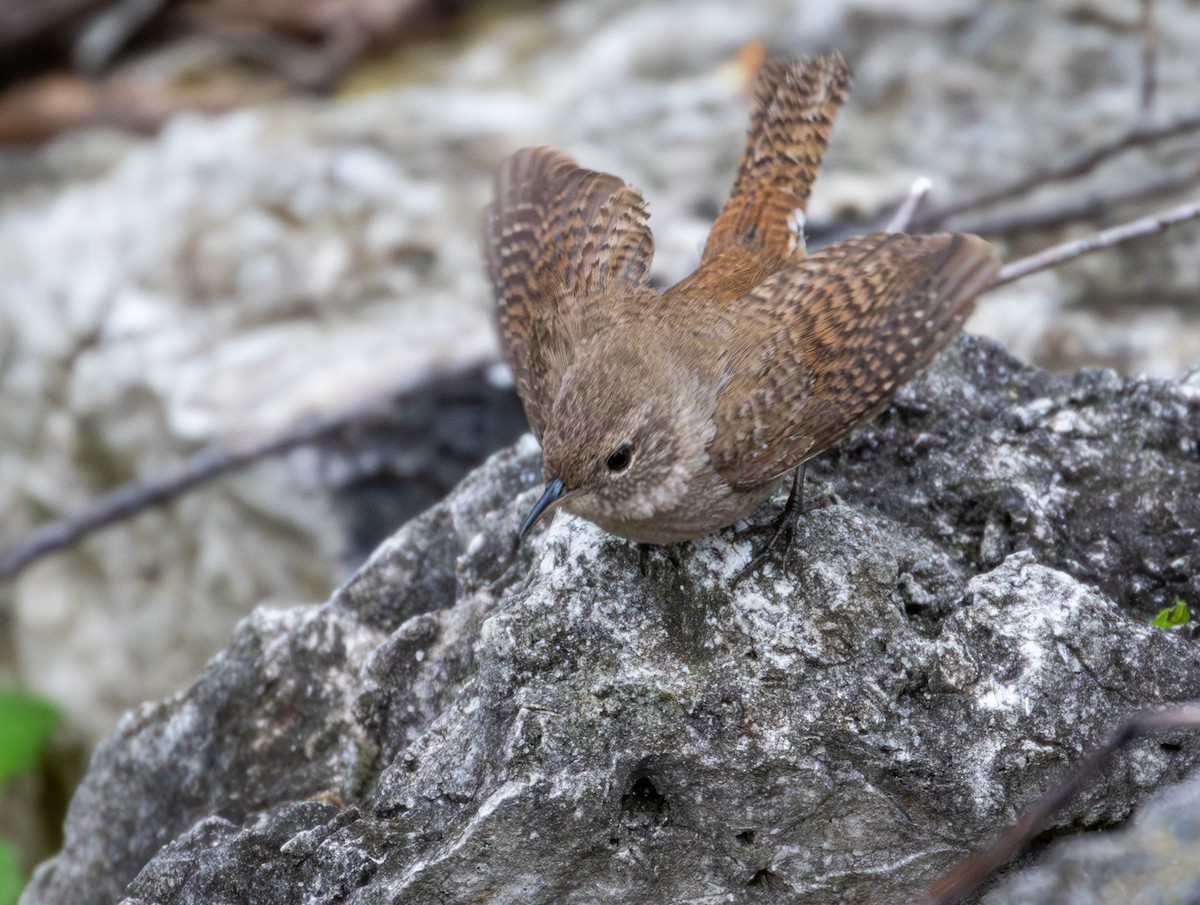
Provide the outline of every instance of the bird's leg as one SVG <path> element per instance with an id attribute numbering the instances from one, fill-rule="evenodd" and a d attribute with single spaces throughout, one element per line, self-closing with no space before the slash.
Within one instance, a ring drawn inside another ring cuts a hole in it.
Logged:
<path id="1" fill-rule="evenodd" d="M 783 544 L 782 564 L 785 571 L 793 548 L 797 523 L 805 511 L 803 503 L 804 491 L 805 464 L 801 464 L 793 471 L 793 482 L 783 509 L 773 522 L 765 526 L 756 526 L 746 530 L 756 532 L 770 529 L 771 533 L 764 545 L 758 550 L 746 566 L 737 573 L 730 587 L 735 587 L 745 578 L 766 563 L 777 545 Z"/>
<path id="2" fill-rule="evenodd" d="M 639 570 L 642 576 L 647 577 L 649 570 L 649 561 L 652 554 L 653 545 L 646 543 L 637 543 L 638 559 Z"/>

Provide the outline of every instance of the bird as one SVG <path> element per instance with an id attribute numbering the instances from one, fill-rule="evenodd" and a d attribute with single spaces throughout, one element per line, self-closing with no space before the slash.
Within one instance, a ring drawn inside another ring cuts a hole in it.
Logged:
<path id="1" fill-rule="evenodd" d="M 581 167 L 572 157 L 551 147 L 522 148 L 500 163 L 493 202 L 485 210 L 484 249 L 500 344 L 532 431 L 542 447 L 544 490 L 517 533 L 523 537 L 549 513 L 560 507 L 618 536 L 647 545 L 673 544 L 703 536 L 750 517 L 793 475 L 792 490 L 767 543 L 738 577 L 761 565 L 778 541 L 790 550 L 802 504 L 804 463 L 879 416 L 897 391 L 959 332 L 978 295 L 995 278 L 1000 262 L 990 243 L 968 233 L 869 232 L 809 252 L 803 236 L 809 198 L 836 114 L 851 83 L 848 63 L 835 51 L 807 58 L 766 60 L 754 84 L 747 137 L 729 198 L 714 221 L 695 271 L 661 293 L 648 279 L 654 248 L 644 197 L 619 177 Z"/>

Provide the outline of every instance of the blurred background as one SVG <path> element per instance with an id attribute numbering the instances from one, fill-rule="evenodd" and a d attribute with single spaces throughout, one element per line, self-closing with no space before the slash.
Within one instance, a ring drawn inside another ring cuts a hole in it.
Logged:
<path id="1" fill-rule="evenodd" d="M 746 90 L 764 56 L 840 49 L 856 69 L 856 85 L 837 125 L 810 211 L 810 245 L 883 223 L 918 175 L 933 180 L 925 222 L 983 231 L 1011 258 L 1200 195 L 1200 8 L 1194 0 L 912 0 L 559 0 L 0 0 L 0 549 L 130 482 L 151 482 L 192 457 L 275 444 L 279 454 L 190 490 L 0 579 L 0 801 L 0 905 L 11 899 L 22 875 L 56 848 L 65 806 L 92 749 L 126 709 L 184 688 L 253 607 L 321 602 L 392 530 L 442 496 L 466 471 L 526 428 L 496 351 L 480 254 L 481 213 L 499 159 L 524 144 L 557 144 L 591 167 L 616 172 L 647 195 L 657 244 L 653 279 L 665 287 L 693 269 L 710 221 L 728 191 L 747 120 Z M 1055 371 L 1104 366 L 1126 373 L 1180 378 L 1200 362 L 1200 228 L 1194 223 L 1011 284 L 983 299 L 968 329 L 997 337 L 1022 359 Z M 947 207 L 1116 142 L 1124 149 L 986 206 Z"/>

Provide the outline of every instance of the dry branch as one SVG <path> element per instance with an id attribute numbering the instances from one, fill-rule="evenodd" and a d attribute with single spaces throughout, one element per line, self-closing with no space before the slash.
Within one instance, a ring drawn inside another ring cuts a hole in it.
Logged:
<path id="1" fill-rule="evenodd" d="M 897 233 L 906 231 L 911 224 L 920 205 L 932 187 L 932 182 L 926 177 L 922 176 L 914 180 L 907 197 L 899 206 L 892 219 L 886 227 L 886 231 L 890 233 Z"/>
<path id="2" fill-rule="evenodd" d="M 1146 127 L 1153 121 L 1157 87 L 1158 34 L 1153 15 L 1153 0 L 1140 0 L 1140 29 L 1142 33 L 1141 82 L 1139 95 L 1138 122 Z"/>
<path id="3" fill-rule="evenodd" d="M 1107 194 L 1089 193 L 1054 206 L 955 222 L 955 230 L 989 236 L 1006 236 L 1056 228 L 1072 223 L 1084 221 L 1097 221 L 1110 217 L 1116 209 L 1166 196 L 1177 196 L 1200 184 L 1200 169 L 1190 166 L 1121 189 Z"/>
<path id="4" fill-rule="evenodd" d="M 39 527 L 0 553 L 0 581 L 9 578 L 44 555 L 69 546 L 96 530 L 131 517 L 148 508 L 170 501 L 197 486 L 266 458 L 315 441 L 345 428 L 366 417 L 368 412 L 379 413 L 381 409 L 378 405 L 358 408 L 294 427 L 262 442 L 240 450 L 207 449 L 188 458 L 174 471 L 146 480 L 130 481 L 105 494 L 77 513 Z"/>
<path id="5" fill-rule="evenodd" d="M 321 440 L 386 416 L 395 399 L 420 390 L 418 386 L 391 393 L 370 402 L 357 404 L 288 428 L 267 439 L 238 450 L 208 449 L 191 456 L 169 473 L 144 480 L 134 480 L 121 485 L 75 513 L 37 528 L 0 552 L 0 581 L 11 578 L 43 556 L 70 546 L 99 529 L 134 516 L 147 509 L 170 501 L 198 486 L 271 457 Z M 453 378 L 495 362 L 474 362 L 456 371 L 429 376 L 428 380 Z"/>
<path id="6" fill-rule="evenodd" d="M 972 893 L 1030 842 L 1048 819 L 1057 812 L 1108 766 L 1114 755 L 1131 742 L 1142 736 L 1182 729 L 1200 729 L 1200 704 L 1188 704 L 1161 711 L 1148 711 L 1137 714 L 1119 728 L 1081 764 L 1071 770 L 1068 778 L 1046 792 L 1025 811 L 1011 827 L 1001 833 L 990 843 L 966 858 L 932 885 L 917 905 L 953 905 Z"/>
<path id="7" fill-rule="evenodd" d="M 1200 201 L 1192 201 L 1177 206 L 1164 212 L 1139 219 L 1107 229 L 1088 237 L 1056 245 L 1035 254 L 1004 265 L 989 288 L 994 288 L 1041 270 L 1053 267 L 1092 251 L 1113 246 L 1136 238 L 1161 233 L 1173 225 L 1200 217 Z"/>
<path id="8" fill-rule="evenodd" d="M 1108 159 L 1129 150 L 1200 130 L 1200 111 L 1196 111 L 1166 124 L 1155 126 L 1136 125 L 1113 139 L 1070 156 L 1058 163 L 1033 172 L 1006 185 L 936 207 L 917 219 L 920 229 L 931 229 L 944 225 L 950 218 L 970 210 L 980 209 L 1017 198 L 1045 185 L 1074 178 L 1086 174 Z"/>

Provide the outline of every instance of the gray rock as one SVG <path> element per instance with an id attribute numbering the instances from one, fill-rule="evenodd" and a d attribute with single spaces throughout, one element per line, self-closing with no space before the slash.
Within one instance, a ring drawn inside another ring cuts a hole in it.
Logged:
<path id="1" fill-rule="evenodd" d="M 397 532 L 329 602 L 318 608 L 255 613 L 187 693 L 129 715 L 99 750 L 69 813 L 64 851 L 38 871 L 22 905 L 126 903 L 439 902 L 896 902 L 913 895 L 1002 825 L 1135 708 L 1200 696 L 1200 652 L 1188 631 L 1150 629 L 1145 616 L 1178 594 L 1194 600 L 1200 571 L 1200 461 L 1195 443 L 1200 394 L 1189 384 L 1121 379 L 1105 372 L 1059 377 L 1019 365 L 989 341 L 967 339 L 954 347 L 877 422 L 813 466 L 809 494 L 834 499 L 804 516 L 790 570 L 772 564 L 732 591 L 729 582 L 754 545 L 732 530 L 640 557 L 636 548 L 564 513 L 517 548 L 513 530 L 538 491 L 538 453 L 529 440 L 495 456 L 447 499 Z M 1133 744 L 1104 778 L 1056 819 L 1057 832 L 1109 826 L 1129 816 L 1147 794 L 1200 764 L 1197 739 Z"/>

